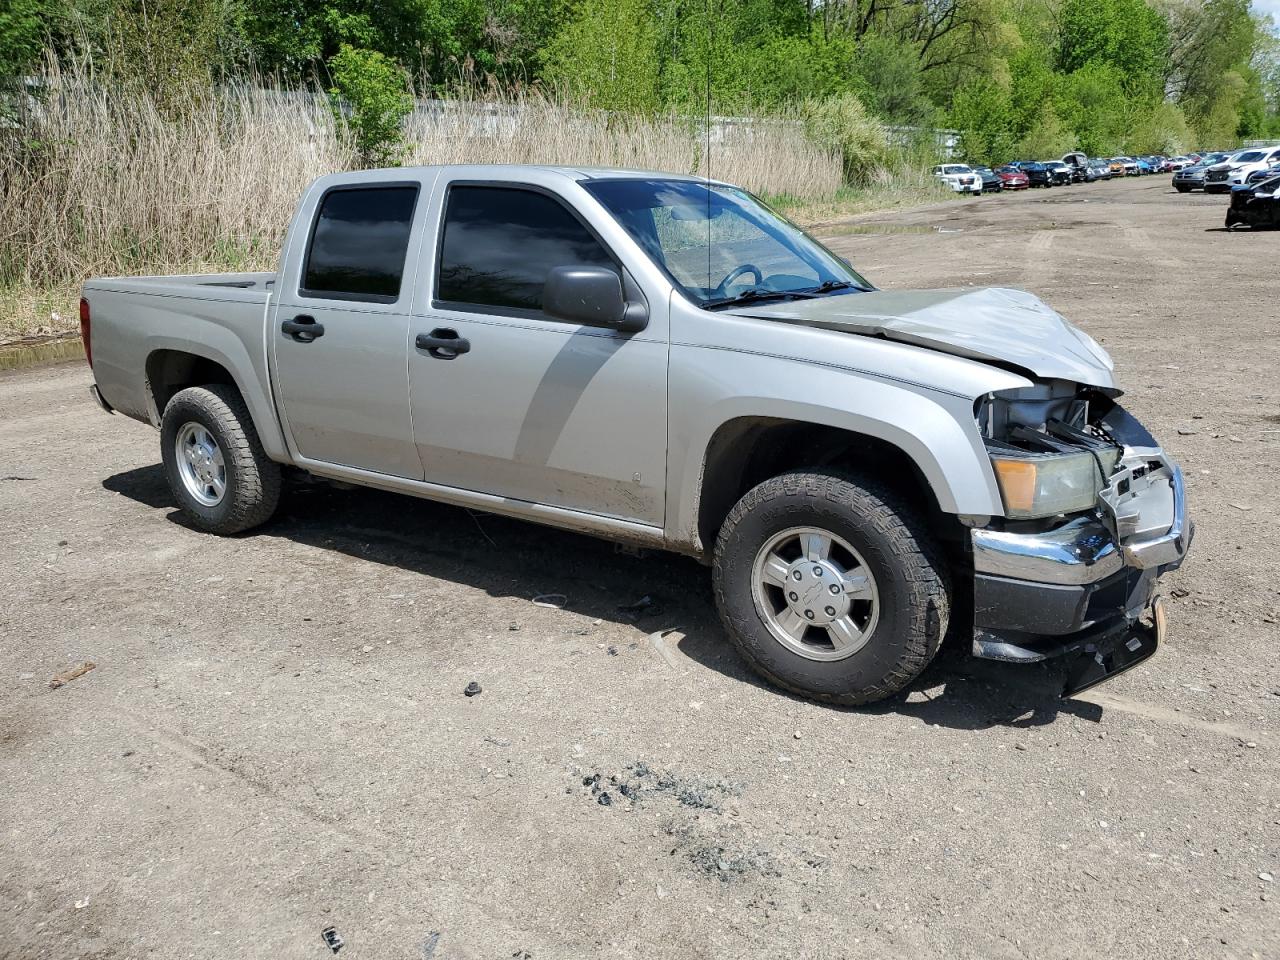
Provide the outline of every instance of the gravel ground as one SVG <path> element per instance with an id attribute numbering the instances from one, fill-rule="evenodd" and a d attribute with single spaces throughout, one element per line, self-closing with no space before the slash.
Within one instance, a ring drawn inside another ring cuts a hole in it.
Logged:
<path id="1" fill-rule="evenodd" d="M 350 958 L 671 957 L 1228 958 L 1280 956 L 1280 686 L 1275 659 L 1280 603 L 1276 476 L 1280 469 L 1280 350 L 1274 310 L 1276 235 L 1220 232 L 1223 199 L 1173 195 L 1163 177 L 965 200 L 818 230 L 882 286 L 1012 285 L 1038 293 L 1111 349 L 1132 408 L 1185 464 L 1199 535 L 1187 566 L 1168 580 L 1172 640 L 1154 661 L 1074 701 L 1053 700 L 1035 670 L 944 658 L 901 701 L 872 709 L 841 711 L 792 699 L 754 681 L 728 646 L 713 614 L 707 570 L 680 558 L 628 556 L 587 538 L 381 493 L 308 488 L 290 493 L 277 520 L 252 537 L 218 540 L 184 526 L 163 483 L 154 431 L 92 407 L 81 363 L 0 375 L 0 912 L 0 957 L 24 958 L 330 957 L 321 932 L 332 927 Z M 96 668 L 52 690 L 49 679 L 87 660 Z M 564 610 L 531 602 L 543 593 L 565 594 Z"/>

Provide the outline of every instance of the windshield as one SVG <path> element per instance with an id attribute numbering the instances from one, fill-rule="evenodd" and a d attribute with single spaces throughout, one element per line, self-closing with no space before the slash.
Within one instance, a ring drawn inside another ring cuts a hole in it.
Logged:
<path id="1" fill-rule="evenodd" d="M 960 165 L 946 165 L 941 168 L 944 174 L 968 174 L 972 172 L 968 166 Z"/>
<path id="2" fill-rule="evenodd" d="M 1234 162 L 1247 163 L 1256 162 L 1261 160 L 1265 157 L 1265 153 L 1258 151 L 1247 151 L 1236 155 L 1233 159 Z"/>
<path id="3" fill-rule="evenodd" d="M 620 179 L 583 181 L 581 185 L 596 198 L 692 301 L 707 308 L 750 299 L 777 299 L 873 289 L 871 285 L 842 260 L 742 189 L 697 181 Z"/>

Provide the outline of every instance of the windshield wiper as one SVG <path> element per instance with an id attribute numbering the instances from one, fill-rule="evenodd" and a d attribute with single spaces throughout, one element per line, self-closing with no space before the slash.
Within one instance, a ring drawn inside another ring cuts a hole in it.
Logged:
<path id="1" fill-rule="evenodd" d="M 818 295 L 839 290 L 855 288 L 855 284 L 848 281 L 836 280 L 826 280 L 816 287 L 808 289 L 804 292 L 815 295 Z"/>
<path id="2" fill-rule="evenodd" d="M 705 301 L 702 305 L 703 309 L 732 305 L 737 305 L 771 300 L 796 298 L 803 299 L 813 298 L 815 294 L 811 292 L 802 290 L 774 291 L 755 289 L 750 289 L 732 297 L 728 297 Z"/>

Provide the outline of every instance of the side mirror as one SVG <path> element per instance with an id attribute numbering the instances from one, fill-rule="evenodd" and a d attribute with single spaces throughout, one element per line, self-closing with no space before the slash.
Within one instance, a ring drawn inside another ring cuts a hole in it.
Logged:
<path id="1" fill-rule="evenodd" d="M 643 330 L 647 323 L 647 314 L 642 304 L 628 303 L 624 296 L 621 278 L 617 272 L 607 267 L 584 266 L 558 266 L 550 271 L 544 285 L 542 301 L 544 313 L 555 319 L 587 325 L 606 327 L 628 332 Z"/>

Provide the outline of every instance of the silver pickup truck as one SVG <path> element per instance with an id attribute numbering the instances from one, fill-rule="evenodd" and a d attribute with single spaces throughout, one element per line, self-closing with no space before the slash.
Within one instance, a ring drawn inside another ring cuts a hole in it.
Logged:
<path id="1" fill-rule="evenodd" d="M 925 669 L 950 629 L 980 658 L 1059 664 L 1065 692 L 1079 691 L 1151 656 L 1164 629 L 1156 578 L 1181 564 L 1191 538 L 1180 470 L 1119 402 L 1110 359 L 1094 341 L 1030 294 L 1006 289 L 879 291 L 843 261 L 739 187 L 660 173 L 526 166 L 456 166 L 367 171 L 319 178 L 301 198 L 276 273 L 94 279 L 84 286 L 80 321 L 100 406 L 159 427 L 164 467 L 175 499 L 198 527 L 230 535 L 268 521 L 281 494 L 282 468 L 551 524 L 627 543 L 685 553 L 713 566 L 714 595 L 728 635 L 754 669 L 780 686 L 829 703 L 860 704 L 894 695 Z"/>

